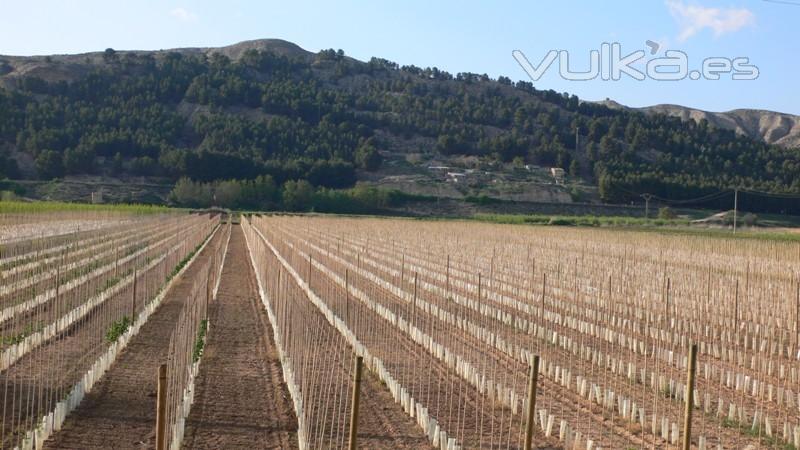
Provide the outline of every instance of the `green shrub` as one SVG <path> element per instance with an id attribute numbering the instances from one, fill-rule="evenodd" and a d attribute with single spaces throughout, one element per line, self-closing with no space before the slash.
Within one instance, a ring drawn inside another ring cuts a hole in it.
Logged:
<path id="1" fill-rule="evenodd" d="M 132 324 L 132 320 L 127 316 L 123 316 L 123 318 L 117 321 L 114 321 L 109 329 L 106 334 L 106 341 L 110 343 L 114 342 L 128 330 Z"/>
<path id="2" fill-rule="evenodd" d="M 200 326 L 193 353 L 193 362 L 197 362 L 199 360 L 203 353 L 205 341 L 205 337 L 207 332 L 208 326 L 208 321 L 205 319 L 201 321 Z"/>
<path id="3" fill-rule="evenodd" d="M 563 217 L 551 217 L 548 223 L 549 225 L 560 226 L 572 226 L 576 225 L 576 223 L 575 219 Z"/>
<path id="4" fill-rule="evenodd" d="M 677 217 L 674 211 L 669 207 L 666 207 L 666 206 L 659 209 L 658 217 L 659 219 L 668 220 L 672 220 L 676 218 Z"/>

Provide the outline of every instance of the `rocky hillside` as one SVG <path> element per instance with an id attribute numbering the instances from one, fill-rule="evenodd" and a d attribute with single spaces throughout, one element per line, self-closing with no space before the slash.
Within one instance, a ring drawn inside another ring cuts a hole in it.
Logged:
<path id="1" fill-rule="evenodd" d="M 704 120 L 715 127 L 733 130 L 738 133 L 754 139 L 758 139 L 770 144 L 774 144 L 789 148 L 800 148 L 800 116 L 766 110 L 744 109 L 738 109 L 726 112 L 710 112 L 678 105 L 663 104 L 640 108 L 632 108 L 621 105 L 611 100 L 607 100 L 600 103 L 612 108 L 622 108 L 632 111 L 637 111 L 649 114 L 663 114 L 679 118 L 684 121 L 693 120 L 697 122 Z"/>
<path id="2" fill-rule="evenodd" d="M 574 95 L 539 89 L 530 83 L 472 73 L 451 74 L 433 67 L 402 66 L 378 57 L 359 62 L 334 49 L 312 53 L 284 40 L 247 41 L 223 48 L 190 48 L 155 51 L 105 51 L 76 55 L 0 56 L 0 178 L 46 180 L 65 178 L 122 179 L 137 177 L 169 183 L 184 177 L 203 182 L 261 179 L 263 185 L 275 184 L 280 190 L 288 181 L 305 180 L 317 190 L 348 188 L 360 181 L 423 195 L 454 197 L 494 197 L 518 201 L 569 201 L 598 199 L 628 204 L 646 192 L 672 199 L 697 197 L 735 186 L 781 193 L 800 192 L 800 152 L 796 151 L 797 120 L 789 116 L 745 111 L 717 114 L 657 106 L 643 111 L 582 101 Z M 784 211 L 783 204 L 762 206 Z"/>

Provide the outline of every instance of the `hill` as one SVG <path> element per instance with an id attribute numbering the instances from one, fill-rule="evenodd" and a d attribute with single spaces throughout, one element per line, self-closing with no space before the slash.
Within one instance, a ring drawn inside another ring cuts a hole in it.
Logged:
<path id="1" fill-rule="evenodd" d="M 438 69 L 403 66 L 378 57 L 364 63 L 333 49 L 312 53 L 284 40 L 265 39 L 219 48 L 190 48 L 155 51 L 106 51 L 78 55 L 0 56 L 0 177 L 34 180 L 144 177 L 148 182 L 170 184 L 185 176 L 202 184 L 182 186 L 195 193 L 220 180 L 248 180 L 280 197 L 295 189 L 294 180 L 306 180 L 314 190 L 349 188 L 358 181 L 426 196 L 560 202 L 580 200 L 629 203 L 645 191 L 670 199 L 701 197 L 734 186 L 775 193 L 800 193 L 800 153 L 794 148 L 796 123 L 743 112 L 735 116 L 677 114 L 677 108 L 639 111 L 580 101 L 576 96 L 537 88 L 531 83 L 470 73 L 451 74 Z M 755 203 L 752 207 L 775 211 L 798 209 L 796 202 L 773 200 Z M 554 181 L 550 167 L 565 169 L 565 180 Z M 259 197 L 250 206 L 262 207 L 271 200 Z M 230 189 L 237 192 L 256 188 L 238 185 Z"/>
<path id="2" fill-rule="evenodd" d="M 640 108 L 627 107 L 611 100 L 607 100 L 600 103 L 610 108 L 625 109 L 631 111 L 638 111 L 647 114 L 662 114 L 677 117 L 684 121 L 698 121 L 705 120 L 710 124 L 718 128 L 733 130 L 739 134 L 771 144 L 775 144 L 788 148 L 800 148 L 800 116 L 772 111 L 749 109 L 740 109 L 724 112 L 710 112 L 678 105 L 663 104 Z"/>

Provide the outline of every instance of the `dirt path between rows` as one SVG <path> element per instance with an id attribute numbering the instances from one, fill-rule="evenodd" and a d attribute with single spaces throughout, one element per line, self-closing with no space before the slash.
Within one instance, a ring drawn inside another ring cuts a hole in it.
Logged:
<path id="1" fill-rule="evenodd" d="M 158 366 L 167 360 L 170 335 L 192 286 L 192 280 L 197 274 L 204 260 L 213 254 L 214 245 L 224 234 L 218 231 L 212 240 L 167 294 L 162 303 L 118 357 L 116 361 L 73 413 L 67 418 L 61 431 L 54 434 L 45 444 L 45 449 L 134 449 L 155 447 L 156 377 Z"/>
<path id="2" fill-rule="evenodd" d="M 259 300 L 255 278 L 241 227 L 235 226 L 232 232 L 217 298 L 209 307 L 210 331 L 197 378 L 195 400 L 187 421 L 183 447 L 189 449 L 223 449 L 246 448 L 284 449 L 297 448 L 297 422 L 288 390 L 283 381 L 281 365 L 277 349 L 272 338 L 273 333 L 264 309 Z"/>

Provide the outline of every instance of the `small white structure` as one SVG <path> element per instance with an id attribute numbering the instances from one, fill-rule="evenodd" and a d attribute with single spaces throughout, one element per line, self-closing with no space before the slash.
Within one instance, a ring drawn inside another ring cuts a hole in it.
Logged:
<path id="1" fill-rule="evenodd" d="M 455 172 L 447 172 L 448 181 L 459 182 L 459 179 L 465 179 L 467 175 L 465 173 Z"/>
<path id="2" fill-rule="evenodd" d="M 91 194 L 91 203 L 94 204 L 100 204 L 104 203 L 102 190 L 99 190 L 95 192 L 93 191 Z"/>
<path id="3" fill-rule="evenodd" d="M 552 167 L 554 168 L 550 168 L 551 175 L 552 175 L 557 185 L 558 184 L 562 184 L 564 181 L 565 173 L 564 169 L 560 168 Z"/>

